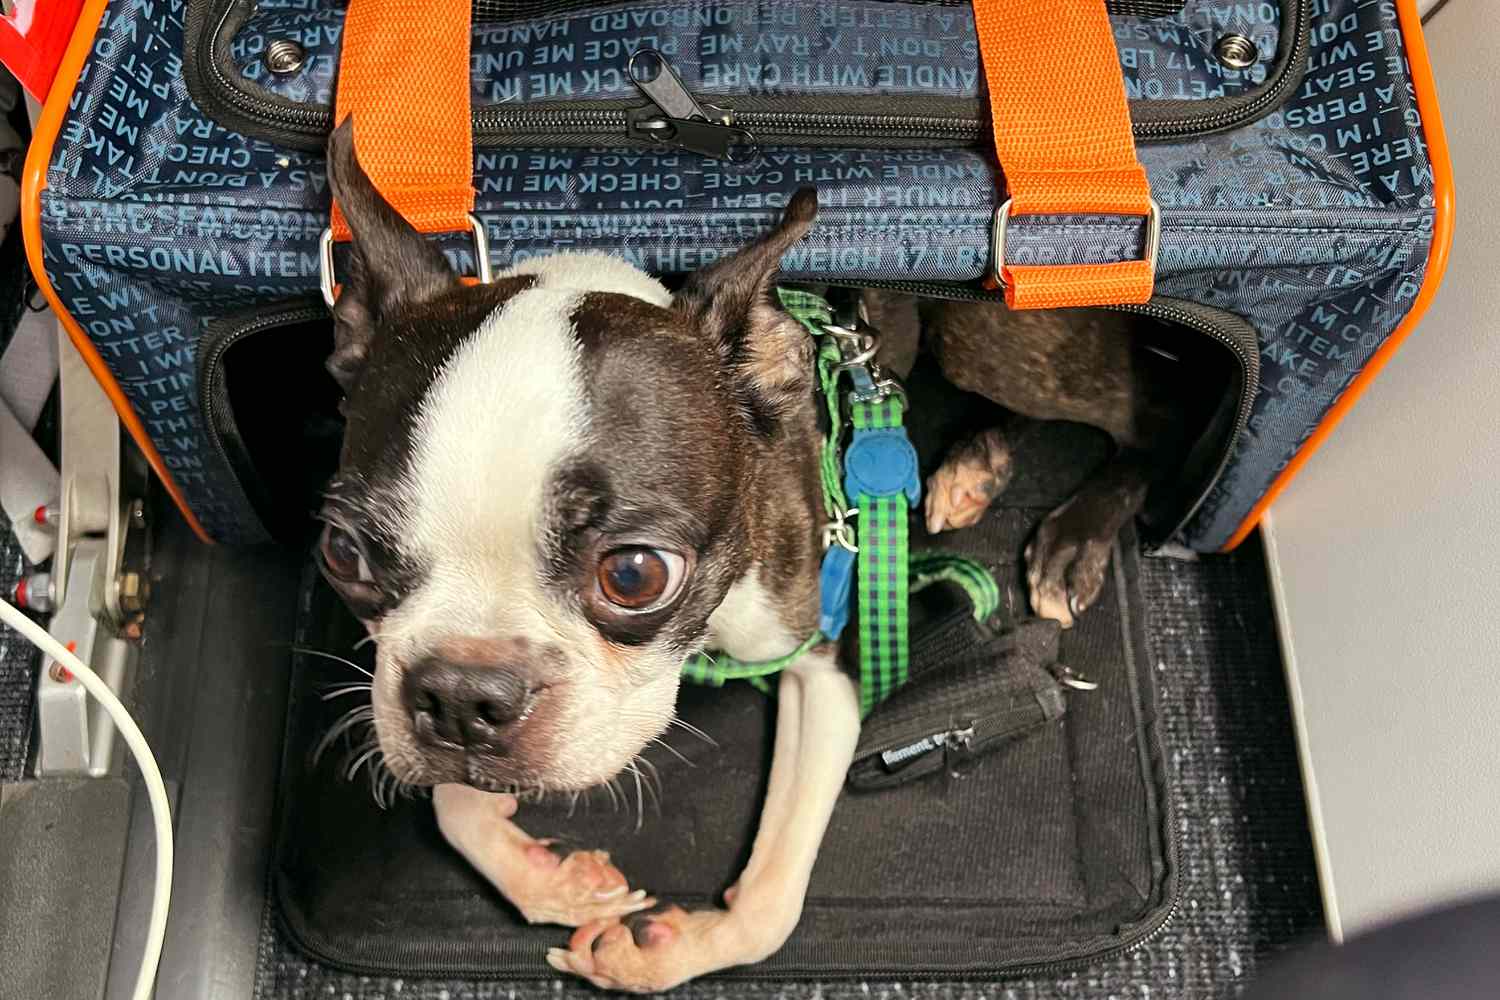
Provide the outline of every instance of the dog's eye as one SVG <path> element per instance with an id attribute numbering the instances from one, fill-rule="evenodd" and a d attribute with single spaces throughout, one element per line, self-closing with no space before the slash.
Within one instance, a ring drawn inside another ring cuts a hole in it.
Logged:
<path id="1" fill-rule="evenodd" d="M 668 603 L 675 597 L 683 582 L 685 565 L 684 559 L 675 553 L 641 546 L 631 546 L 615 549 L 605 554 L 598 564 L 597 579 L 601 593 L 613 605 L 629 611 L 646 611 Z"/>
<path id="2" fill-rule="evenodd" d="M 320 547 L 323 562 L 330 574 L 339 580 L 348 583 L 373 583 L 373 575 L 355 537 L 348 530 L 330 523 L 325 529 Z"/>

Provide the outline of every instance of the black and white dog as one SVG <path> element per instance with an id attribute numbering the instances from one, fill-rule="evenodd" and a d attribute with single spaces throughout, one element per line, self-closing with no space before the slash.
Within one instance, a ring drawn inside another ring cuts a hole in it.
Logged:
<path id="1" fill-rule="evenodd" d="M 385 766 L 404 782 L 430 786 L 444 836 L 530 920 L 577 927 L 569 947 L 548 954 L 553 967 L 610 988 L 650 992 L 774 953 L 796 926 L 818 848 L 851 760 L 860 727 L 856 689 L 834 644 L 817 647 L 781 675 L 772 775 L 751 857 L 720 910 L 659 910 L 597 851 L 558 856 L 515 824 L 516 799 L 495 789 L 580 790 L 611 779 L 671 722 L 683 659 L 706 645 L 747 661 L 787 655 L 817 628 L 821 526 L 812 342 L 773 296 L 780 258 L 810 229 L 818 206 L 812 190 L 797 193 L 772 233 L 692 277 L 677 293 L 618 259 L 564 253 L 513 267 L 485 285 L 461 284 L 441 254 L 388 206 L 358 164 L 348 122 L 329 141 L 329 181 L 353 233 L 352 255 L 335 311 L 336 347 L 328 365 L 346 392 L 347 429 L 338 473 L 329 487 L 319 552 L 324 574 L 378 642 L 372 706 Z M 1090 419 L 1131 447 L 1144 440 L 1152 411 L 1109 346 L 1122 335 L 1095 319 L 1084 344 L 1099 346 L 1094 361 L 1076 362 L 1079 324 L 1069 318 L 1023 319 L 1022 335 L 996 336 L 992 326 L 1017 319 L 997 307 L 943 307 L 927 317 L 929 338 L 950 378 L 1025 413 Z M 1029 555 L 1035 608 L 1067 623 L 1097 595 L 1113 534 L 1141 503 L 1147 467 L 1129 452 L 1044 523 Z M 973 522 L 1003 485 L 1010 464 L 1003 434 L 990 432 L 956 449 L 929 484 L 928 522 L 934 530 Z M 915 305 L 881 299 L 872 308 L 914 315 Z"/>

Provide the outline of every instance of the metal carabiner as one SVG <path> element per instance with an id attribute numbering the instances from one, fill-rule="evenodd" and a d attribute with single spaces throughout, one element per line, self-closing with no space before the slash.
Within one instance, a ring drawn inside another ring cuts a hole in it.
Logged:
<path id="1" fill-rule="evenodd" d="M 836 517 L 834 521 L 825 525 L 823 529 L 823 546 L 825 550 L 836 544 L 852 553 L 858 553 L 858 548 L 853 535 L 852 526 L 848 523 L 848 519 L 858 515 L 859 509 L 855 507 L 846 510 Z"/>

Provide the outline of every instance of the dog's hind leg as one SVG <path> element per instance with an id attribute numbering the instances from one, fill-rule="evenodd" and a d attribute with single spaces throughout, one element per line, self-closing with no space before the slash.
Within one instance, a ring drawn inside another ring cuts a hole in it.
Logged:
<path id="1" fill-rule="evenodd" d="M 1071 627 L 1077 617 L 1093 603 L 1101 591 L 1114 542 L 1121 528 L 1140 511 L 1151 483 L 1153 466 L 1148 455 L 1133 451 L 1122 451 L 1083 485 L 1075 495 L 1044 518 L 1024 553 L 1031 606 L 1038 616 L 1058 621 L 1065 628 Z"/>
<path id="2" fill-rule="evenodd" d="M 516 907 L 530 924 L 547 923 L 575 927 L 604 918 L 617 918 L 656 905 L 641 889 L 631 892 L 624 876 L 610 864 L 608 855 L 600 851 L 575 851 L 559 857 L 548 842 L 532 838 L 511 820 L 518 805 L 513 795 L 485 792 L 466 785 L 444 784 L 433 789 L 433 802 L 439 826 L 445 838 Z"/>
<path id="3" fill-rule="evenodd" d="M 923 305 L 926 338 L 949 380 L 959 388 L 983 395 L 1014 413 L 1035 420 L 1066 420 L 1092 425 L 1109 434 L 1120 451 L 1070 498 L 1043 521 L 1025 554 L 1032 609 L 1068 627 L 1099 595 L 1114 539 L 1122 527 L 1140 511 L 1152 481 L 1172 465 L 1182 446 L 1183 418 L 1175 387 L 1162 377 L 1138 336 L 1140 320 L 1101 310 L 1011 311 L 997 303 L 934 302 Z M 927 524 L 930 532 L 975 524 L 1008 479 L 1011 461 L 1002 433 L 990 430 L 956 447 L 927 483 Z"/>
<path id="4" fill-rule="evenodd" d="M 625 922 L 603 921 L 577 930 L 568 949 L 554 949 L 548 956 L 555 969 L 580 975 L 602 988 L 644 992 L 662 991 L 696 976 L 762 960 L 780 948 L 798 922 L 816 856 L 854 753 L 859 731 L 858 699 L 852 680 L 838 670 L 830 653 L 811 654 L 781 676 L 777 708 L 778 716 L 770 783 L 750 861 L 733 888 L 725 894 L 727 909 L 689 912 L 676 908 L 636 915 Z"/>

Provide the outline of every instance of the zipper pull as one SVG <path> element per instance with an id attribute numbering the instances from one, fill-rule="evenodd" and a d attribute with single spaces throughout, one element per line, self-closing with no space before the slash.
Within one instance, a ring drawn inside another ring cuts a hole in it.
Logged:
<path id="1" fill-rule="evenodd" d="M 1086 675 L 1077 672 L 1065 665 L 1059 663 L 1053 665 L 1052 672 L 1059 683 L 1071 689 L 1081 691 L 1093 691 L 1099 687 L 1099 683 Z"/>
<path id="2" fill-rule="evenodd" d="M 942 731 L 919 739 L 911 744 L 881 752 L 881 761 L 887 773 L 895 773 L 934 752 L 942 752 L 946 761 L 953 754 L 968 754 L 974 734 L 974 728 L 972 724 L 966 728 Z"/>
<path id="3" fill-rule="evenodd" d="M 754 136 L 746 129 L 731 125 L 732 111 L 699 103 L 686 88 L 673 68 L 658 50 L 646 48 L 634 52 L 627 63 L 627 75 L 655 105 L 627 111 L 627 134 L 631 137 L 684 149 L 717 159 L 740 163 L 752 158 L 756 152 Z"/>
<path id="4" fill-rule="evenodd" d="M 966 776 L 972 759 L 971 754 L 974 735 L 974 726 L 972 722 L 968 727 L 960 730 L 951 730 L 943 735 L 944 761 L 947 767 L 947 771 L 949 779 L 958 779 Z"/>

